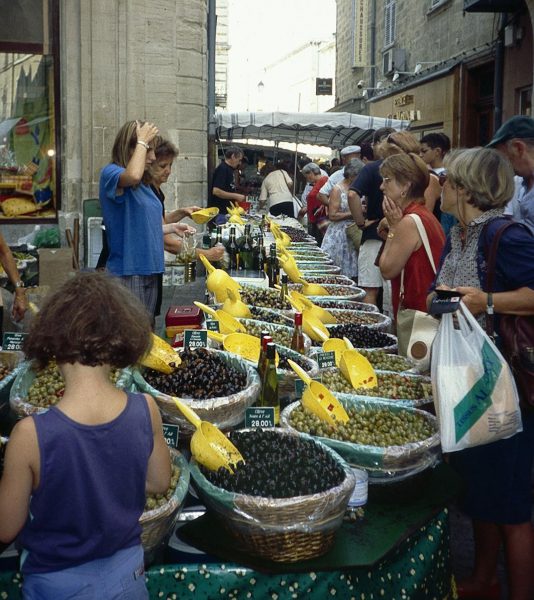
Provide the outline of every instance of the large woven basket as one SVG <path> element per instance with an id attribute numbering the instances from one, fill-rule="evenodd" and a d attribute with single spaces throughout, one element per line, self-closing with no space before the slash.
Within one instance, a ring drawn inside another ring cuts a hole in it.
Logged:
<path id="1" fill-rule="evenodd" d="M 191 473 L 201 497 L 208 508 L 213 511 L 228 533 L 234 540 L 239 550 L 277 562 L 294 562 L 319 556 L 327 552 L 333 544 L 336 531 L 341 525 L 348 501 L 355 485 L 355 478 L 348 464 L 336 453 L 325 445 L 309 436 L 304 436 L 319 445 L 333 457 L 342 467 L 345 472 L 345 479 L 340 485 L 321 493 L 282 499 L 265 498 L 233 493 L 214 486 L 204 477 L 195 461 L 191 461 Z M 276 429 L 277 435 L 295 435 L 293 431 Z"/>
<path id="2" fill-rule="evenodd" d="M 24 359 L 24 355 L 22 352 L 8 351 L 0 351 L 0 365 L 7 367 L 11 370 L 4 378 L 0 380 L 0 412 L 4 406 L 8 404 L 10 391 L 14 381 L 20 369 L 20 366 Z"/>
<path id="3" fill-rule="evenodd" d="M 173 494 L 169 500 L 163 505 L 155 509 L 143 512 L 139 520 L 142 527 L 141 540 L 145 552 L 151 552 L 159 546 L 171 532 L 182 508 L 189 487 L 190 475 L 188 463 L 178 451 L 171 449 L 171 456 L 172 461 L 180 470 L 180 478 Z"/>
<path id="4" fill-rule="evenodd" d="M 48 407 L 37 406 L 27 401 L 28 395 L 28 391 L 36 376 L 36 373 L 33 368 L 31 362 L 25 361 L 18 367 L 16 376 L 10 391 L 9 400 L 10 406 L 13 412 L 19 417 L 23 417 L 44 412 Z M 120 389 L 129 390 L 132 384 L 132 371 L 128 368 L 122 370 L 115 386 Z"/>
<path id="5" fill-rule="evenodd" d="M 179 398 L 198 414 L 200 419 L 208 421 L 222 429 L 227 429 L 235 426 L 243 421 L 246 408 L 254 404 L 259 394 L 260 388 L 260 382 L 256 369 L 246 361 L 235 355 L 226 352 L 208 348 L 209 353 L 215 353 L 230 366 L 246 374 L 247 380 L 245 387 L 240 391 L 228 396 L 202 399 Z M 133 380 L 137 389 L 154 397 L 163 415 L 166 422 L 178 424 L 185 435 L 193 433 L 194 428 L 183 416 L 170 396 L 154 388 L 144 379 L 142 370 L 133 369 Z"/>

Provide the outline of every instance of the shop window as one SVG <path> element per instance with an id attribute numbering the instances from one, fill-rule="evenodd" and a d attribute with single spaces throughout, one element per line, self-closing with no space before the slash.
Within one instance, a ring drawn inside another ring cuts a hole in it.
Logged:
<path id="1" fill-rule="evenodd" d="M 384 46 L 386 47 L 390 46 L 394 43 L 395 39 L 396 19 L 396 0 L 385 0 L 384 15 Z"/>
<path id="2" fill-rule="evenodd" d="M 0 221 L 56 220 L 59 206 L 59 183 L 57 157 L 58 147 L 57 129 L 58 111 L 57 43 L 53 30 L 57 33 L 57 0 L 14 0 L 8 9 L 15 12 L 0 25 Z"/>

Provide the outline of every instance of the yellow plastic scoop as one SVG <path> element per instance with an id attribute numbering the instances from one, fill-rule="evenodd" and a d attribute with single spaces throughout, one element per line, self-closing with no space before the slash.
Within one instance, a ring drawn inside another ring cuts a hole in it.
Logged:
<path id="1" fill-rule="evenodd" d="M 339 402 L 325 386 L 319 382 L 312 380 L 309 376 L 300 366 L 290 359 L 287 359 L 290 365 L 296 373 L 304 382 L 307 386 L 303 393 L 301 401 L 304 408 L 317 416 L 322 420 L 335 427 L 340 423 L 347 423 L 349 418 L 344 408 Z"/>
<path id="2" fill-rule="evenodd" d="M 350 382 L 354 389 L 360 388 L 364 388 L 368 389 L 377 387 L 378 382 L 376 373 L 367 358 L 355 349 L 346 350 L 342 353 L 339 367 L 346 379 Z"/>
<path id="3" fill-rule="evenodd" d="M 260 353 L 260 339 L 254 336 L 244 333 L 231 333 L 226 335 L 208 330 L 208 337 L 222 344 L 225 350 L 238 355 L 245 359 L 257 364 Z"/>
<path id="4" fill-rule="evenodd" d="M 239 214 L 232 214 L 228 220 L 229 223 L 243 225 L 246 223 L 244 221 Z"/>
<path id="5" fill-rule="evenodd" d="M 289 278 L 292 282 L 299 282 L 301 279 L 301 274 L 295 261 L 289 254 L 283 254 L 277 257 L 284 270 L 287 274 Z"/>
<path id="6" fill-rule="evenodd" d="M 245 209 L 238 204 L 234 203 L 235 202 L 230 202 L 230 206 L 231 205 L 227 211 L 230 214 L 234 214 L 241 215 L 246 213 Z"/>
<path id="7" fill-rule="evenodd" d="M 327 324 L 337 324 L 337 319 L 330 312 L 323 308 L 315 304 L 308 298 L 304 295 L 294 290 L 290 294 L 294 299 L 302 305 L 302 309 L 300 312 L 305 309 L 309 311 L 313 316 L 319 319 L 322 323 Z"/>
<path id="8" fill-rule="evenodd" d="M 297 282 L 302 284 L 302 293 L 306 296 L 310 296 L 329 295 L 329 292 L 322 286 L 318 284 L 314 283 L 310 283 L 300 277 Z"/>
<path id="9" fill-rule="evenodd" d="M 240 287 L 238 283 L 223 270 L 215 268 L 204 255 L 198 255 L 206 270 L 207 274 L 206 285 L 209 291 L 215 294 L 217 302 L 221 303 L 225 301 L 228 296 L 227 292 L 228 288 L 238 291 Z"/>
<path id="10" fill-rule="evenodd" d="M 223 305 L 222 308 L 223 311 L 234 317 L 241 318 L 252 318 L 252 314 L 249 308 L 241 299 L 241 297 L 238 291 L 228 287 L 227 292 L 228 296 Z"/>
<path id="11" fill-rule="evenodd" d="M 236 332 L 241 332 L 246 333 L 246 328 L 238 321 L 234 317 L 220 309 L 216 310 L 198 301 L 194 301 L 194 304 L 210 315 L 219 322 L 219 329 L 222 334 L 228 334 Z"/>
<path id="12" fill-rule="evenodd" d="M 181 362 L 179 355 L 170 345 L 161 338 L 152 333 L 152 345 L 148 353 L 141 359 L 140 363 L 145 366 L 166 374 L 171 374 Z"/>
<path id="13" fill-rule="evenodd" d="M 194 222 L 198 224 L 205 224 L 219 214 L 219 209 L 216 207 L 211 207 L 195 211 L 191 215 L 191 217 Z"/>
<path id="14" fill-rule="evenodd" d="M 178 408 L 187 420 L 194 426 L 196 430 L 192 437 L 190 446 L 192 454 L 198 462 L 211 470 L 217 470 L 222 467 L 233 473 L 233 467 L 239 462 L 244 460 L 240 452 L 224 434 L 214 425 L 206 421 L 202 421 L 192 409 L 177 398 L 172 397 Z"/>

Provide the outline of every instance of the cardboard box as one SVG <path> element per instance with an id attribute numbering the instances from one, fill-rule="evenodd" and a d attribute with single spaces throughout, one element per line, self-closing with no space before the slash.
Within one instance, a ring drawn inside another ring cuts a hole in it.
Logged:
<path id="1" fill-rule="evenodd" d="M 50 290 L 54 291 L 64 283 L 71 277 L 75 275 L 76 271 L 73 267 L 73 256 L 71 248 L 46 249 L 38 249 L 39 257 L 39 286 L 49 286 Z"/>

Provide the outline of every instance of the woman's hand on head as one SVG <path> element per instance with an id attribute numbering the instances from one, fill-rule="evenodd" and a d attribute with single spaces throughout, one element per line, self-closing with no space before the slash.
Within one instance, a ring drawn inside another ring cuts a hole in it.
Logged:
<path id="1" fill-rule="evenodd" d="M 155 124 L 146 121 L 143 125 L 139 125 L 139 121 L 136 121 L 136 128 L 137 140 L 144 142 L 148 144 L 158 135 L 159 131 Z"/>

